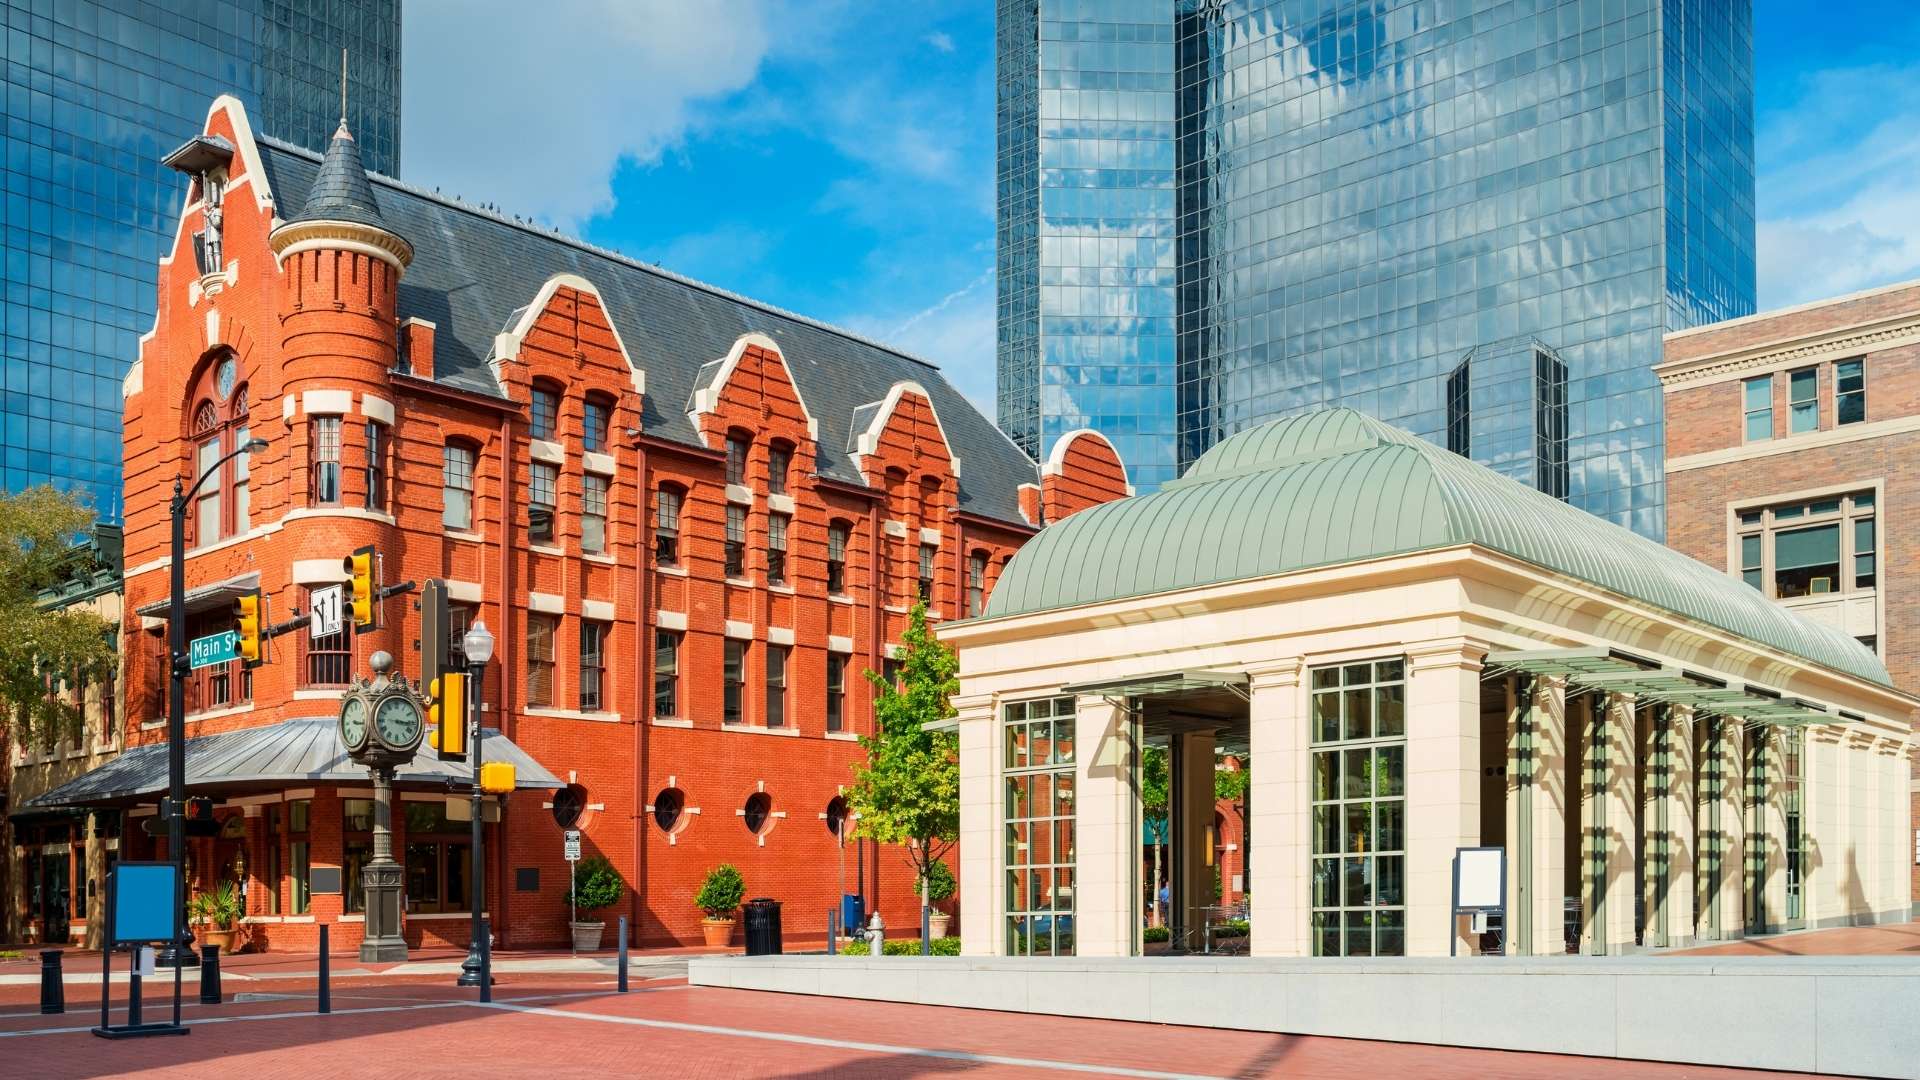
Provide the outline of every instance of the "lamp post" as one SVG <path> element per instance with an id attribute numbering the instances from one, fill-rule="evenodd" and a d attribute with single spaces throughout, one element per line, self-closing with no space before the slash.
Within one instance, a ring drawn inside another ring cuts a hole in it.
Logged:
<path id="1" fill-rule="evenodd" d="M 468 700 L 472 715 L 470 740 L 472 769 L 469 903 L 471 908 L 470 951 L 462 964 L 457 986 L 481 986 L 483 998 L 488 995 L 487 981 L 491 973 L 485 972 L 481 953 L 483 928 L 482 917 L 484 894 L 483 818 L 484 800 L 480 780 L 483 759 L 482 682 L 485 668 L 493 656 L 495 639 L 482 620 L 477 619 L 461 639 L 468 670 Z"/>
<path id="2" fill-rule="evenodd" d="M 192 951 L 184 947 L 184 832 L 185 792 L 184 713 L 185 681 L 191 669 L 186 633 L 185 570 L 185 521 L 192 500 L 205 482 L 239 454 L 256 454 L 268 448 L 265 440 L 254 437 L 209 466 L 183 494 L 181 480 L 176 479 L 170 504 L 171 526 L 169 626 L 168 795 L 166 802 L 169 860 L 174 865 L 175 889 L 172 919 L 172 939 L 157 961 L 170 966 L 189 963 Z"/>

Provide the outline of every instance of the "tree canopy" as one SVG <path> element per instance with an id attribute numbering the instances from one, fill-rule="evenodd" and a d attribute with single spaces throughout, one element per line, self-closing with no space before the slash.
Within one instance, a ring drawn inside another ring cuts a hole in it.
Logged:
<path id="1" fill-rule="evenodd" d="M 928 630 L 924 601 L 913 606 L 898 658 L 897 683 L 870 669 L 863 674 L 877 691 L 875 732 L 860 739 L 868 759 L 853 766 L 853 784 L 845 795 L 855 816 L 855 835 L 905 847 L 918 882 L 926 882 L 932 864 L 939 861 L 957 840 L 959 817 L 959 772 L 956 735 L 927 731 L 924 724 L 954 716 L 950 696 L 958 691 L 958 657 Z"/>
<path id="2" fill-rule="evenodd" d="M 112 624 L 88 610 L 43 605 L 40 594 L 76 572 L 74 541 L 91 527 L 94 515 L 76 497 L 42 486 L 0 496 L 0 706 L 5 708 L 7 725 L 19 745 L 49 745 L 79 736 L 85 713 L 64 691 L 106 675 L 113 661 Z"/>

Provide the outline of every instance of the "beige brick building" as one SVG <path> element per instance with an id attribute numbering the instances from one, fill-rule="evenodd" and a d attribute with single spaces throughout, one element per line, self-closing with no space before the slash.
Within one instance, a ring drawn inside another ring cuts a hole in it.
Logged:
<path id="1" fill-rule="evenodd" d="M 1913 521 L 1920 512 L 1920 280 L 1670 334 L 1657 372 L 1663 384 L 1667 422 L 1668 542 L 1672 547 L 1742 579 L 1796 612 L 1842 629 L 1876 650 L 1902 690 L 1920 690 L 1920 572 L 1912 529 L 1885 527 Z M 1911 825 L 1913 883 L 1920 888 L 1920 825 Z M 1917 767 L 1912 804 L 1920 823 L 1920 774 Z"/>

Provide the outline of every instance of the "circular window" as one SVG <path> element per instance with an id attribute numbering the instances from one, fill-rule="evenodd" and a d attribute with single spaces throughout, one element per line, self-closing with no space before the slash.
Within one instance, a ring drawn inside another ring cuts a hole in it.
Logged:
<path id="1" fill-rule="evenodd" d="M 577 784 L 571 784 L 556 791 L 552 800 L 552 815 L 557 825 L 562 829 L 571 829 L 579 822 L 584 811 L 586 802 L 584 788 Z"/>
<path id="2" fill-rule="evenodd" d="M 682 819 L 685 802 L 683 792 L 677 788 L 668 788 L 660 791 L 653 801 L 653 816 L 657 825 L 662 831 L 670 834 L 675 832 Z"/>
<path id="3" fill-rule="evenodd" d="M 839 839 L 843 838 L 843 831 L 848 823 L 848 806 L 844 797 L 837 796 L 828 803 L 825 814 L 825 822 L 830 834 Z"/>
<path id="4" fill-rule="evenodd" d="M 743 819 L 746 826 L 751 833 L 759 836 L 766 828 L 771 818 L 772 798 L 764 792 L 757 792 L 748 798 L 743 809 Z"/>
<path id="5" fill-rule="evenodd" d="M 219 395 L 223 400 L 227 398 L 231 392 L 235 383 L 237 372 L 237 368 L 233 359 L 229 357 L 221 361 L 216 371 L 216 388 Z"/>

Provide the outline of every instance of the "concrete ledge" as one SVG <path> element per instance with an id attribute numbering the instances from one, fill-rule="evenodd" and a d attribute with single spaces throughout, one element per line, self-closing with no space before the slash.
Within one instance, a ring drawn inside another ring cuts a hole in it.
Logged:
<path id="1" fill-rule="evenodd" d="M 1059 959 L 790 956 L 700 957 L 689 961 L 690 984 L 1007 1011 L 1441 1045 L 1920 1080 L 1920 1026 L 1910 1022 L 1911 1002 L 1920 1001 L 1920 959 L 1901 957 L 1751 957 L 1495 958 L 1460 960 Z"/>

